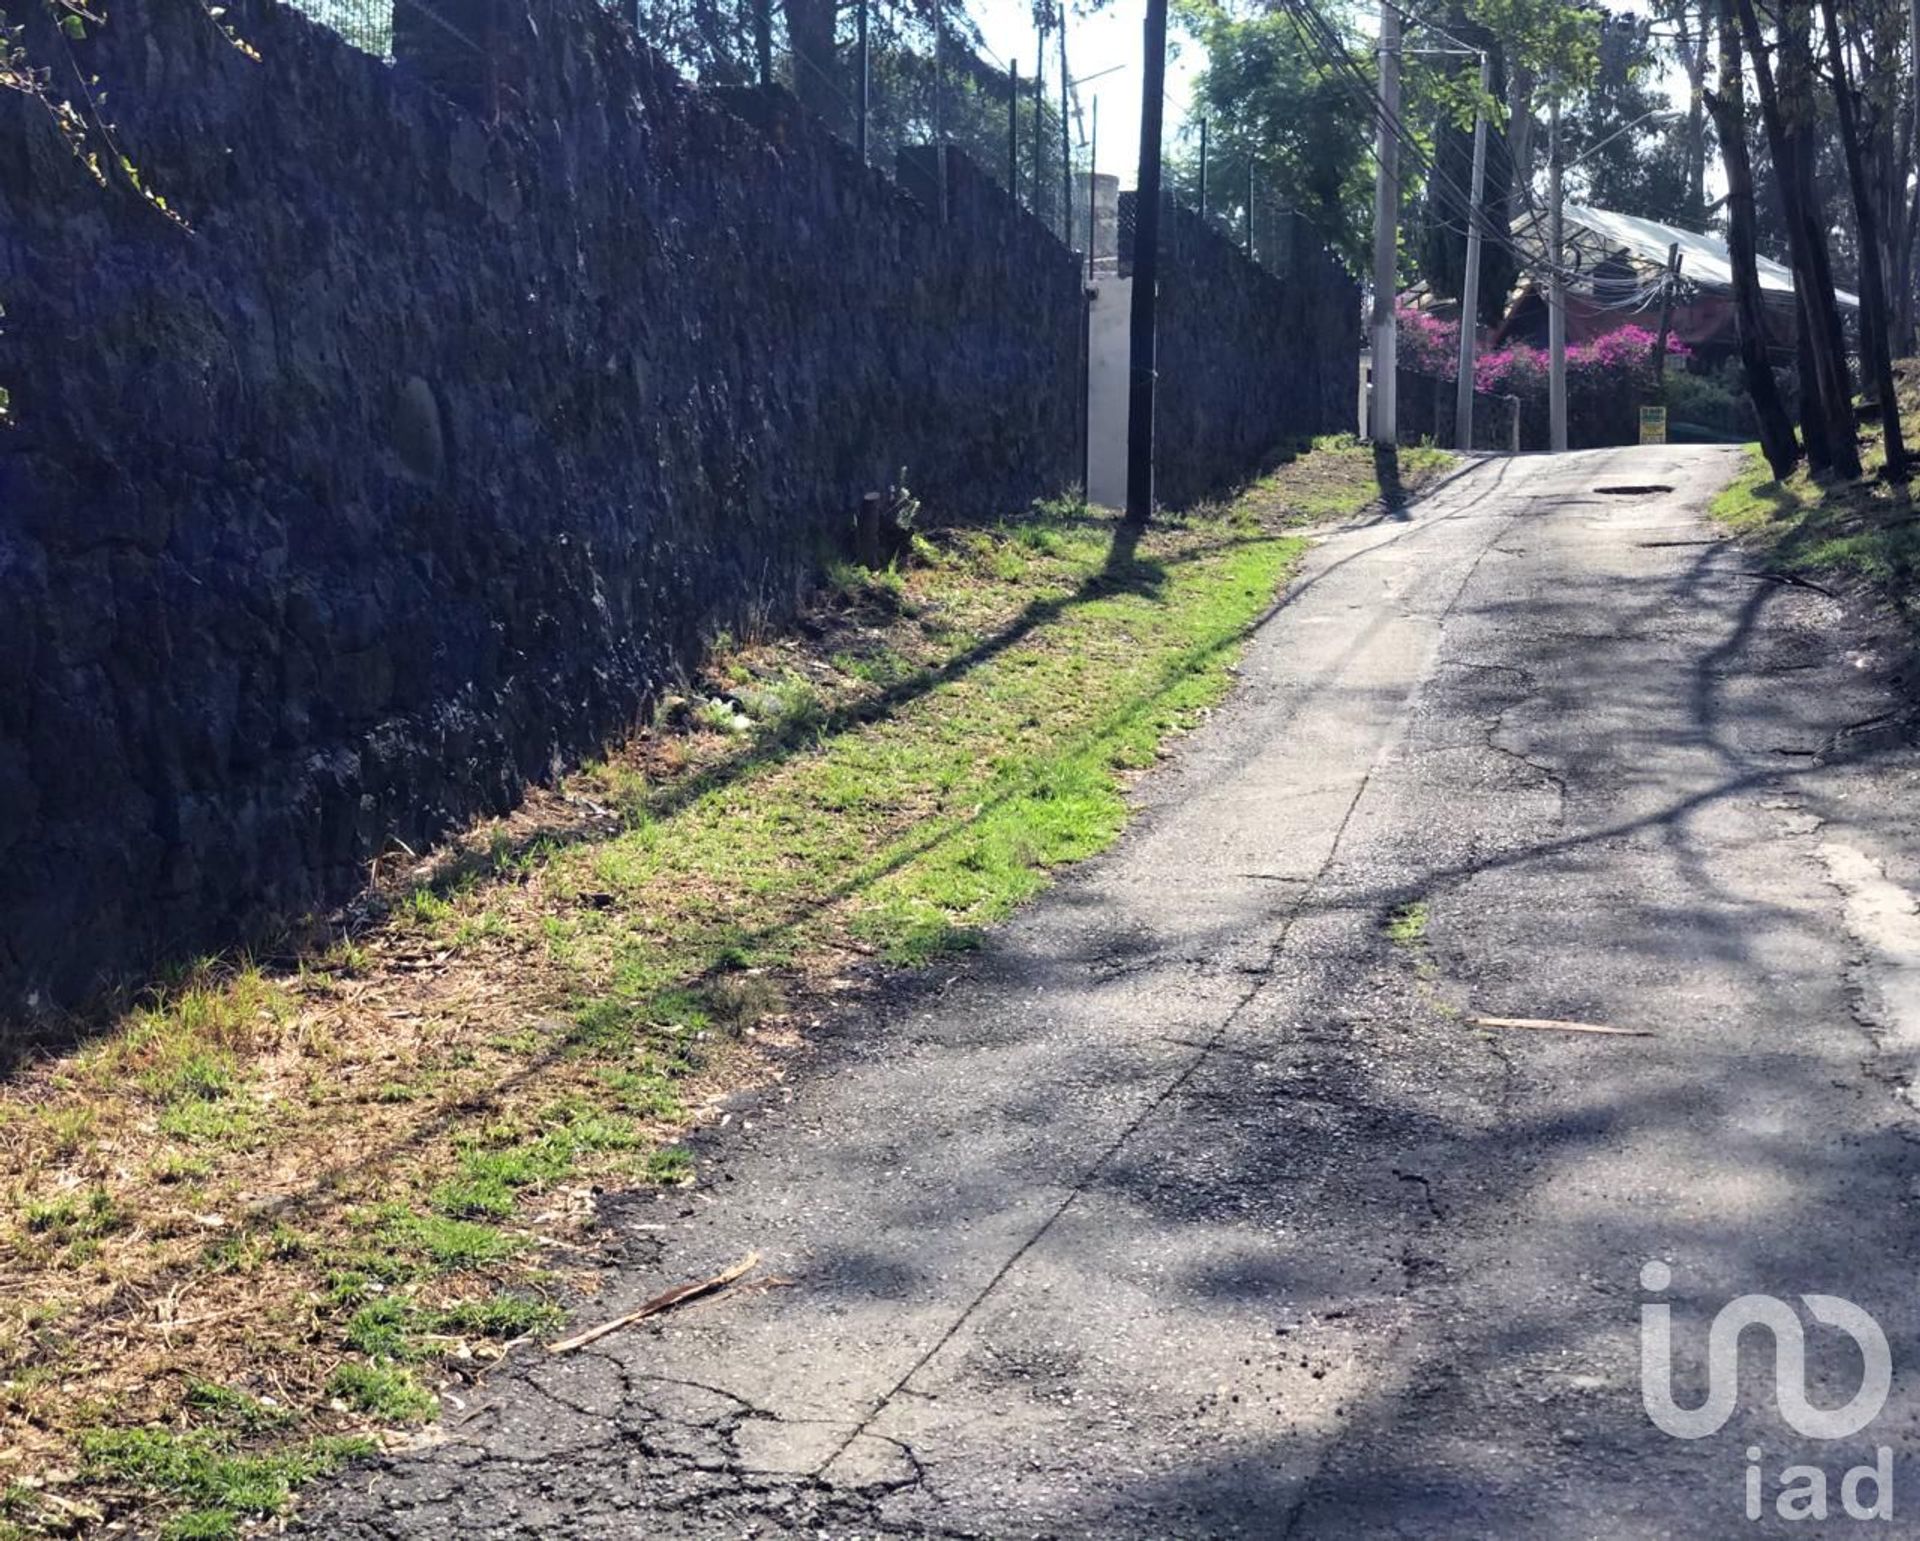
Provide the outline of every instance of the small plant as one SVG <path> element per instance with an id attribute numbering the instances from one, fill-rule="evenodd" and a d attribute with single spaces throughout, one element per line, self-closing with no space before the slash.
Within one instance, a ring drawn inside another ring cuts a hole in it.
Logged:
<path id="1" fill-rule="evenodd" d="M 649 1153 L 639 1164 L 637 1174 L 641 1180 L 665 1186 L 678 1186 L 691 1182 L 694 1176 L 695 1164 L 691 1153 L 681 1147 L 668 1147 Z"/>
<path id="2" fill-rule="evenodd" d="M 436 926 L 452 914 L 452 905 L 447 899 L 430 889 L 422 887 L 411 890 L 395 903 L 394 910 L 396 917 L 426 926 Z"/>
<path id="3" fill-rule="evenodd" d="M 439 1407 L 438 1399 L 417 1381 L 410 1371 L 397 1367 L 349 1363 L 339 1366 L 327 1385 L 329 1392 L 353 1408 L 396 1423 L 424 1421 L 437 1415 Z"/>
<path id="4" fill-rule="evenodd" d="M 279 1514 L 286 1508 L 294 1487 L 334 1471 L 347 1460 L 372 1453 L 374 1442 L 363 1438 L 323 1438 L 260 1454 L 240 1453 L 224 1431 L 198 1430 L 178 1434 L 156 1429 L 90 1430 L 81 1440 L 88 1475 L 99 1481 L 125 1483 L 160 1491 L 185 1501 L 192 1508 L 173 1523 L 190 1522 L 194 1529 L 171 1531 L 174 1536 L 215 1536 L 236 1534 L 241 1520 L 250 1516 Z"/>
<path id="5" fill-rule="evenodd" d="M 713 697 L 700 702 L 692 709 L 692 717 L 696 725 L 709 731 L 730 735 L 743 734 L 750 730 L 752 721 L 738 711 L 731 701 L 721 697 Z"/>
<path id="6" fill-rule="evenodd" d="M 525 1242 L 490 1225 L 438 1215 L 419 1215 L 400 1207 L 388 1209 L 382 1228 L 383 1238 L 392 1249 L 420 1256 L 442 1271 L 475 1268 L 499 1262 L 524 1249 Z"/>
<path id="7" fill-rule="evenodd" d="M 253 1129 L 247 1108 L 232 1099 L 224 1098 L 218 1101 L 188 1101 L 175 1103 L 163 1109 L 158 1120 L 160 1131 L 172 1137 L 199 1143 L 239 1144 Z"/>
<path id="8" fill-rule="evenodd" d="M 257 1435 L 284 1428 L 294 1422 L 294 1416 L 286 1409 L 263 1401 L 247 1393 L 212 1382 L 194 1380 L 189 1383 L 186 1398 L 187 1406 L 218 1422 L 248 1434 Z"/>
<path id="9" fill-rule="evenodd" d="M 59 1245 L 98 1239 L 123 1228 L 127 1223 L 124 1213 L 104 1187 L 94 1187 L 82 1197 L 67 1195 L 54 1200 L 31 1201 L 26 1205 L 23 1216 L 27 1230 Z"/>
<path id="10" fill-rule="evenodd" d="M 1413 901 L 1397 907 L 1389 914 L 1384 929 L 1389 939 L 1397 945 L 1411 946 L 1423 940 L 1427 931 L 1429 919 L 1429 905 L 1424 901 Z"/>

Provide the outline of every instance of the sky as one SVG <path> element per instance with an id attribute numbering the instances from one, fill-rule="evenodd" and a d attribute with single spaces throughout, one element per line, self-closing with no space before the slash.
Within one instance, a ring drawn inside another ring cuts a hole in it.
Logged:
<path id="1" fill-rule="evenodd" d="M 1070 2 L 1067 41 L 1069 71 L 1075 79 L 1086 82 L 1080 87 L 1081 133 L 1091 126 L 1088 116 L 1095 98 L 1100 102 L 1096 170 L 1119 176 L 1122 187 L 1132 187 L 1137 180 L 1141 63 L 1145 0 L 1110 0 L 1101 10 L 1081 16 Z M 989 48 L 989 58 L 1003 67 L 1017 55 L 1023 79 L 1031 78 L 1036 49 L 1031 0 L 965 0 Z M 1177 21 L 1170 25 L 1164 134 L 1169 147 L 1176 143 L 1179 128 L 1187 121 L 1195 78 L 1205 59 L 1199 43 L 1183 35 Z M 1058 39 L 1050 39 L 1046 69 L 1050 96 L 1058 92 Z M 1609 0 L 1611 10 L 1646 14 L 1647 0 Z M 1363 3 L 1361 27 L 1368 30 Z"/>
<path id="2" fill-rule="evenodd" d="M 1100 11 L 1082 16 L 1069 4 L 1067 48 L 1070 75 L 1085 83 L 1079 88 L 1081 112 L 1089 129 L 1093 100 L 1100 102 L 1096 171 L 1119 175 L 1123 187 L 1134 186 L 1137 172 L 1140 118 L 1141 64 L 1145 0 L 1113 0 Z M 1003 67 L 1017 55 L 1023 80 L 1031 77 L 1036 51 L 1031 0 L 968 0 L 968 6 L 990 50 L 989 58 Z M 1198 45 L 1180 36 L 1177 24 L 1170 27 L 1164 134 L 1170 145 L 1191 101 L 1193 78 L 1204 57 Z M 1047 74 L 1050 95 L 1058 95 L 1058 38 L 1050 38 Z"/>

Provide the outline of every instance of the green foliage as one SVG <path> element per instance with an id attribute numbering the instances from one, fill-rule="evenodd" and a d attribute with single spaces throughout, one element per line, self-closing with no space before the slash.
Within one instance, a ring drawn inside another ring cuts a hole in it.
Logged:
<path id="1" fill-rule="evenodd" d="M 336 1470 L 345 1461 L 373 1452 L 372 1440 L 335 1438 L 317 1439 L 263 1452 L 241 1451 L 230 1433 L 206 1430 L 177 1433 L 155 1429 L 92 1430 L 81 1439 L 88 1475 L 97 1480 L 127 1484 L 180 1499 L 190 1506 L 167 1534 L 178 1537 L 233 1535 L 244 1517 L 283 1513 L 294 1487 Z"/>
<path id="2" fill-rule="evenodd" d="M 481 1267 L 502 1260 L 525 1248 L 526 1243 L 489 1225 L 440 1215 L 419 1215 L 398 1206 L 387 1210 L 382 1233 L 389 1247 L 420 1257 L 439 1269 L 450 1270 Z"/>
<path id="3" fill-rule="evenodd" d="M 411 1371 L 400 1367 L 348 1363 L 340 1366 L 329 1381 L 328 1390 L 353 1408 L 393 1422 L 414 1422 L 426 1420 L 437 1414 L 439 1405 L 436 1397 L 418 1382 Z"/>
<path id="4" fill-rule="evenodd" d="M 294 1421 L 293 1415 L 283 1408 L 266 1404 L 249 1394 L 211 1382 L 196 1380 L 190 1384 L 186 1399 L 188 1407 L 217 1423 L 251 1435 L 265 1434 L 286 1427 Z"/>
<path id="5" fill-rule="evenodd" d="M 1387 917 L 1384 929 L 1389 939 L 1399 946 L 1413 946 L 1425 938 L 1429 921 L 1429 905 L 1424 901 L 1413 901 L 1397 907 Z"/>
<path id="6" fill-rule="evenodd" d="M 1373 120 L 1348 74 L 1328 59 L 1317 38 L 1285 7 L 1246 16 L 1214 0 L 1184 0 L 1180 15 L 1206 49 L 1207 63 L 1196 84 L 1196 101 L 1209 119 L 1208 206 L 1236 229 L 1243 219 L 1249 165 L 1257 182 L 1256 201 L 1294 207 L 1308 214 L 1334 247 L 1356 266 L 1364 262 L 1371 236 L 1369 143 Z M 1342 10 L 1332 13 L 1358 69 L 1370 79 L 1373 73 L 1366 46 Z M 1172 179 L 1187 204 L 1197 199 L 1197 165 L 1191 154 L 1176 163 Z"/>
<path id="7" fill-rule="evenodd" d="M 1757 432 L 1756 418 L 1736 362 L 1731 361 L 1717 374 L 1695 374 L 1682 370 L 1669 370 L 1662 384 L 1668 410 L 1670 436 L 1683 426 L 1696 426 L 1730 438 L 1751 439 Z"/>

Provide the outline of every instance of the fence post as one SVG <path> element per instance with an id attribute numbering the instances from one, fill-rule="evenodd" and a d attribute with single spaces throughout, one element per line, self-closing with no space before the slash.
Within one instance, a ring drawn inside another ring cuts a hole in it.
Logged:
<path id="1" fill-rule="evenodd" d="M 1208 120 L 1202 117 L 1200 124 L 1198 190 L 1199 213 L 1203 223 L 1207 217 L 1208 207 L 1207 171 L 1208 165 Z"/>
<path id="2" fill-rule="evenodd" d="M 857 115 L 857 148 L 863 164 L 870 164 L 869 145 L 870 67 L 869 40 L 869 0 L 859 0 L 857 15 L 858 76 L 856 109 Z"/>
<path id="3" fill-rule="evenodd" d="M 1019 89 L 1018 63 L 1015 59 L 1009 66 L 1008 145 L 1008 192 L 1017 205 L 1019 200 L 1018 177 L 1018 145 L 1017 140 Z"/>

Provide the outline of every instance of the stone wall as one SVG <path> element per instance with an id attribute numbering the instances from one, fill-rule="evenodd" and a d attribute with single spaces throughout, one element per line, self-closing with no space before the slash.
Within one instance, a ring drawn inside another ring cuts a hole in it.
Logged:
<path id="1" fill-rule="evenodd" d="M 29 98 L 0 90 L 0 372 L 12 419 L 0 432 L 0 628 L 0 1013 L 84 998 L 101 980 L 258 935 L 269 921 L 326 908 L 364 881 L 370 859 L 396 840 L 416 849 L 631 726 L 709 633 L 787 612 L 824 552 L 843 541 L 859 493 L 898 474 L 941 515 L 1005 515 L 1079 477 L 1081 285 L 1073 258 L 1034 220 L 960 176 L 966 218 L 942 222 L 776 96 L 721 102 L 691 89 L 591 0 L 524 0 L 480 111 L 456 105 L 405 60 L 390 68 L 268 0 L 230 0 L 221 30 L 197 0 L 121 4 L 76 52 L 107 90 L 120 144 L 185 225 L 94 183 Z"/>
<path id="2" fill-rule="evenodd" d="M 1174 508 L 1224 490 L 1254 471 L 1283 444 L 1354 427 L 1359 365 L 1359 290 L 1349 273 L 1328 253 L 1310 224 L 1296 215 L 1285 221 L 1287 248 L 1272 264 L 1254 262 L 1214 224 L 1168 200 L 1162 215 L 1156 369 L 1156 500 Z M 1123 266 L 1130 266 L 1131 252 L 1122 249 Z M 1120 228 L 1132 225 L 1123 209 Z"/>
<path id="3" fill-rule="evenodd" d="M 1426 442 L 1454 449 L 1456 433 L 1457 379 L 1423 374 L 1404 368 L 1398 369 L 1395 420 L 1398 443 L 1414 445 Z M 1472 426 L 1473 449 L 1501 453 L 1516 452 L 1520 428 L 1521 400 L 1513 396 L 1476 392 Z"/>

